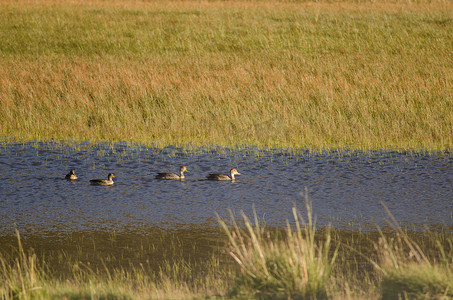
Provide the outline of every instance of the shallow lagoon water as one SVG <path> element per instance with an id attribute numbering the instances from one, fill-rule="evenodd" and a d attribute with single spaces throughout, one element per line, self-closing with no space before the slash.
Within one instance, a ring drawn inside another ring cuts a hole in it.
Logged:
<path id="1" fill-rule="evenodd" d="M 386 205 L 400 224 L 417 229 L 453 226 L 453 155 L 446 153 L 359 152 L 338 151 L 316 152 L 305 150 L 263 150 L 247 147 L 233 149 L 209 148 L 190 150 L 174 147 L 159 148 L 120 144 L 97 144 L 31 143 L 4 143 L 0 149 L 0 235 L 10 235 L 16 227 L 22 234 L 56 235 L 80 231 L 113 231 L 136 232 L 143 228 L 189 228 L 193 226 L 217 226 L 216 212 L 222 217 L 228 218 L 230 209 L 240 219 L 240 210 L 252 218 L 254 207 L 259 218 L 271 226 L 284 227 L 287 219 L 292 219 L 291 210 L 294 203 L 303 210 L 305 206 L 304 194 L 308 194 L 319 227 L 330 225 L 336 228 L 375 230 L 377 226 L 386 226 L 389 218 L 381 203 Z M 215 172 L 227 173 L 234 166 L 242 173 L 235 182 L 216 182 L 204 180 L 207 174 Z M 188 165 L 185 181 L 156 180 L 153 176 L 158 172 L 176 172 L 180 165 Z M 115 172 L 115 185 L 111 187 L 91 186 L 88 179 L 106 177 L 109 172 Z M 75 169 L 79 179 L 73 182 L 63 180 L 70 169 Z"/>

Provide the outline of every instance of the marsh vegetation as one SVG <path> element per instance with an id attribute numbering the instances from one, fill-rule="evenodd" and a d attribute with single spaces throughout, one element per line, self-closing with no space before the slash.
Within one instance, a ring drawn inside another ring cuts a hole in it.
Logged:
<path id="1" fill-rule="evenodd" d="M 43 246 L 48 238 L 21 238 L 18 232 L 14 243 L 14 237 L 2 238 L 0 261 L 0 296 L 4 299 L 52 299 L 56 298 L 73 299 L 193 299 L 197 298 L 278 299 L 379 299 L 451 299 L 453 283 L 453 241 L 451 232 L 412 232 L 396 227 L 386 232 L 351 232 L 332 229 L 317 229 L 309 207 L 304 213 L 294 208 L 295 227 L 288 224 L 287 230 L 267 227 L 259 222 L 256 215 L 252 222 L 243 214 L 243 221 L 218 219 L 224 229 L 223 235 L 218 227 L 210 237 L 204 232 L 205 243 L 200 243 L 203 239 L 193 239 L 194 230 L 172 231 L 150 230 L 147 235 L 101 233 L 79 235 L 76 233 L 59 239 L 59 249 L 55 249 L 56 241 L 51 241 L 52 246 L 43 251 Z M 37 251 L 33 251 L 32 245 L 39 246 Z"/>
<path id="2" fill-rule="evenodd" d="M 419 207 L 424 207 L 426 185 L 442 184 L 430 194 L 431 208 L 447 208 L 420 221 L 419 225 L 448 214 L 448 169 L 453 141 L 453 62 L 452 58 L 453 6 L 451 1 L 294 2 L 276 1 L 163 1 L 0 0 L 0 136 L 11 140 L 122 142 L 142 144 L 208 146 L 215 145 L 253 145 L 271 147 L 337 149 L 447 150 L 445 156 L 432 160 L 423 155 L 415 156 L 416 166 L 399 162 L 395 171 L 393 154 L 384 154 L 384 160 L 341 155 L 339 160 L 314 155 L 316 161 L 303 157 L 306 184 L 324 184 L 328 194 L 337 185 L 352 186 L 344 165 L 357 160 L 359 169 L 366 170 L 358 182 L 367 181 L 377 165 L 382 173 L 370 186 L 381 192 L 380 183 L 414 184 Z M 6 235 L 4 227 L 0 239 L 0 299 L 88 299 L 211 298 L 314 299 L 453 299 L 453 239 L 450 226 L 427 232 L 403 230 L 395 223 L 379 232 L 316 227 L 309 205 L 305 211 L 294 210 L 286 228 L 268 226 L 251 215 L 242 215 L 243 220 L 219 218 L 220 227 L 179 229 L 145 228 L 151 210 L 154 218 L 168 225 L 167 203 L 160 198 L 171 188 L 148 181 L 143 169 L 169 167 L 168 152 L 177 166 L 187 163 L 184 155 L 170 148 L 128 158 L 125 150 L 94 148 L 94 159 L 79 148 L 66 155 L 63 150 L 47 149 L 38 143 L 32 154 L 13 143 L 13 150 L 1 149 L 2 168 L 16 175 L 4 174 L 7 212 L 7 223 L 19 214 L 28 218 L 19 225 L 33 233 L 50 224 L 60 235 Z M 69 186 L 54 177 L 69 162 L 83 167 L 82 176 L 112 166 L 124 172 L 116 191 L 92 190 L 89 198 L 84 184 Z M 249 192 L 266 194 L 252 166 L 244 174 Z M 286 153 L 267 156 L 278 172 L 289 163 L 300 164 Z M 195 203 L 181 196 L 183 188 L 178 189 L 173 205 L 185 203 L 182 213 L 187 217 L 200 212 L 187 209 Z M 228 155 L 216 153 L 215 159 L 198 156 L 199 160 L 220 168 Z M 85 218 L 68 224 L 76 206 L 91 208 Z M 125 231 L 125 216 L 138 218 L 142 231 Z M 205 208 L 223 201 L 218 192 L 198 206 Z M 106 219 L 123 230 L 93 230 Z M 43 194 L 49 183 L 67 196 Z M 223 197 L 237 201 L 228 186 L 223 186 Z M 246 161 L 247 154 L 239 153 L 227 162 Z M 98 217 L 102 211 L 105 219 L 92 225 L 92 216 Z M 207 188 L 194 179 L 189 188 Z M 387 200 L 401 197 L 396 187 Z M 270 211 L 282 206 L 280 201 L 272 201 Z M 108 204 L 126 213 L 118 217 L 116 209 L 106 210 Z M 139 201 L 117 201 L 120 190 L 122 197 Z M 369 209 L 372 202 L 368 198 L 360 199 Z M 327 205 L 339 204 L 336 197 L 327 201 Z M 253 150 L 257 160 L 264 157 L 260 151 Z M 162 189 L 150 198 L 149 189 Z M 413 183 L 408 173 L 418 170 Z M 286 183 L 273 190 L 277 195 Z M 26 187 L 18 192 L 17 183 Z M 87 229 L 78 231 L 70 226 Z M 198 171 L 208 171 L 204 165 Z"/>
<path id="3" fill-rule="evenodd" d="M 440 150 L 451 149 L 453 144 L 452 41 L 452 1 L 351 2 L 217 1 L 154 1 L 150 2 L 110 1 L 42 1 L 0 1 L 0 135 L 22 140 L 125 141 L 168 144 L 229 145 L 245 144 L 300 147 L 374 149 L 417 149 Z"/>

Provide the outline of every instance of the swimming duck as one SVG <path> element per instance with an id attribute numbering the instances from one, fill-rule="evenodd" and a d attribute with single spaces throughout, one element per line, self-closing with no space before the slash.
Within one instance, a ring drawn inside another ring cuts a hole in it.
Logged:
<path id="1" fill-rule="evenodd" d="M 65 179 L 70 180 L 74 180 L 78 179 L 77 175 L 76 175 L 74 170 L 72 169 L 65 177 Z"/>
<path id="2" fill-rule="evenodd" d="M 181 166 L 180 169 L 180 175 L 173 173 L 159 173 L 154 177 L 157 179 L 184 179 L 184 172 L 189 172 L 186 166 Z"/>
<path id="3" fill-rule="evenodd" d="M 234 181 L 235 179 L 234 175 L 240 175 L 240 173 L 234 168 L 233 167 L 230 171 L 230 176 L 221 174 L 209 174 L 207 177 L 208 180 L 215 180 L 219 181 L 228 180 Z"/>
<path id="4" fill-rule="evenodd" d="M 93 185 L 99 185 L 106 186 L 113 185 L 113 178 L 115 177 L 113 173 L 109 173 L 108 175 L 108 179 L 98 179 L 90 180 L 90 183 Z"/>

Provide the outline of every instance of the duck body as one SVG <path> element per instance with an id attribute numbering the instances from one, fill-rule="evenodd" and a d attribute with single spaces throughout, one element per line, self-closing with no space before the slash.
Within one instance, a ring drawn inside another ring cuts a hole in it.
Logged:
<path id="1" fill-rule="evenodd" d="M 159 173 L 154 177 L 157 179 L 181 179 L 185 177 L 183 176 L 181 176 L 174 173 Z"/>
<path id="2" fill-rule="evenodd" d="M 235 180 L 233 179 L 227 175 L 221 174 L 209 174 L 207 177 L 208 180 L 214 180 L 218 181 L 229 180 Z"/>
<path id="3" fill-rule="evenodd" d="M 105 186 L 109 186 L 114 184 L 113 178 L 115 177 L 113 173 L 109 173 L 108 175 L 108 179 L 96 179 L 90 180 L 90 184 L 95 185 Z"/>
<path id="4" fill-rule="evenodd" d="M 65 177 L 66 180 L 74 180 L 78 179 L 77 175 L 76 175 L 74 170 L 71 170 Z"/>
<path id="5" fill-rule="evenodd" d="M 240 173 L 234 168 L 230 170 L 230 176 L 222 174 L 209 174 L 207 177 L 208 180 L 222 181 L 231 180 L 229 181 L 234 181 L 235 179 L 235 175 L 240 175 Z"/>
<path id="6" fill-rule="evenodd" d="M 184 172 L 189 172 L 186 166 L 181 166 L 180 169 L 180 175 L 179 175 L 175 173 L 159 173 L 154 177 L 157 179 L 175 179 L 177 180 L 184 179 Z"/>

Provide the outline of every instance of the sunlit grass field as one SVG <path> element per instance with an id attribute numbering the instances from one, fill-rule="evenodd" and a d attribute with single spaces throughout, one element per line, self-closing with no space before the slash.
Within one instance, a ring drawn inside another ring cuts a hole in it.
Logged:
<path id="1" fill-rule="evenodd" d="M 453 146 L 453 6 L 452 1 L 338 2 L 233 1 L 77 1 L 40 0 L 34 1 L 0 1 L 0 135 L 22 140 L 124 141 L 161 144 L 230 145 L 246 144 L 288 147 L 451 150 Z"/>

